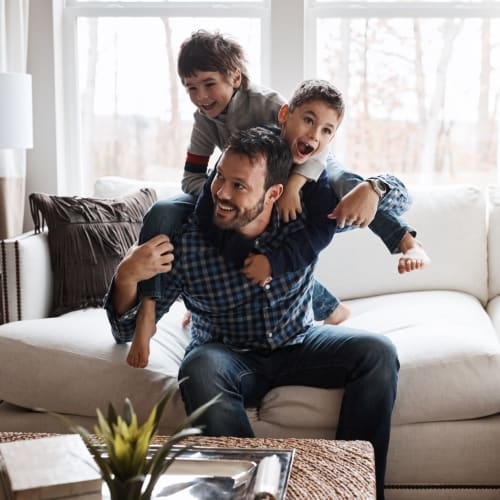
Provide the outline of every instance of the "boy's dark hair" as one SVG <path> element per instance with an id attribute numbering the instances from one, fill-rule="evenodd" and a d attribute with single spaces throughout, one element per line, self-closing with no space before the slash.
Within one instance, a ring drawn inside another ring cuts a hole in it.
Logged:
<path id="1" fill-rule="evenodd" d="M 292 164 L 292 156 L 289 146 L 281 137 L 270 130 L 263 127 L 254 127 L 249 129 L 238 131 L 231 135 L 228 145 L 226 150 L 247 156 L 251 161 L 256 160 L 263 156 L 266 160 L 267 167 L 264 190 L 275 184 L 286 184 Z"/>
<path id="2" fill-rule="evenodd" d="M 240 44 L 229 37 L 218 32 L 211 33 L 205 30 L 198 30 L 183 42 L 180 48 L 177 65 L 178 67 L 178 73 L 182 81 L 187 77 L 193 76 L 197 71 L 203 71 L 220 72 L 223 76 L 227 78 L 233 73 L 240 69 L 241 75 L 241 88 L 247 91 L 249 84 L 249 79 L 244 52 Z"/>
<path id="3" fill-rule="evenodd" d="M 293 112 L 297 107 L 302 105 L 307 102 L 315 100 L 319 100 L 324 102 L 337 112 L 339 119 L 339 124 L 342 119 L 345 111 L 345 107 L 343 97 L 340 91 L 328 81 L 319 79 L 310 79 L 302 82 L 294 92 L 288 104 L 290 112 Z"/>

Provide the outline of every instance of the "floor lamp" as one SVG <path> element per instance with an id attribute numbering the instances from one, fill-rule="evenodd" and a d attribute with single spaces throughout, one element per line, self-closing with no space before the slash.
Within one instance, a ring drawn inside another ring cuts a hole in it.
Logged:
<path id="1" fill-rule="evenodd" d="M 32 94 L 31 75 L 19 73 L 0 73 L 0 239 L 10 237 L 21 232 L 24 208 L 25 172 L 25 155 L 23 150 L 33 148 L 32 101 Z"/>

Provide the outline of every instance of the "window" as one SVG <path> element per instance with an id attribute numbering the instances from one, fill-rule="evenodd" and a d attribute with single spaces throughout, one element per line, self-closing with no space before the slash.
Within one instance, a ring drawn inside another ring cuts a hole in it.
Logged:
<path id="1" fill-rule="evenodd" d="M 395 7 L 392 2 L 351 2 L 340 2 L 322 0 L 313 4 L 311 16 L 312 29 L 315 34 L 317 74 L 336 83 L 346 96 L 347 117 L 339 132 L 335 148 L 348 167 L 365 175 L 383 171 L 395 173 L 410 183 L 470 183 L 485 185 L 499 181 L 500 52 L 500 3 L 487 1 L 430 3 L 426 2 L 400 3 Z"/>
<path id="2" fill-rule="evenodd" d="M 182 174 L 194 109 L 177 75 L 176 66 L 177 55 L 181 42 L 197 29 L 218 30 L 232 36 L 244 47 L 252 80 L 259 83 L 267 58 L 262 54 L 263 18 L 265 11 L 262 1 L 252 2 L 243 9 L 237 7 L 238 2 L 225 1 L 226 8 L 191 6 L 189 1 L 177 2 L 174 9 L 163 1 L 160 9 L 153 6 L 142 7 L 139 2 L 121 3 L 120 9 L 114 8 L 112 2 L 93 3 L 91 8 L 82 7 L 84 0 L 69 6 L 75 34 L 74 98 L 77 103 L 72 121 L 76 123 L 75 132 L 79 138 L 75 151 L 82 173 L 83 192 L 91 192 L 95 179 L 104 175 L 115 175 L 152 180 L 180 181 Z"/>
<path id="3" fill-rule="evenodd" d="M 72 166 L 67 188 L 70 192 L 91 192 L 95 178 L 104 175 L 120 175 L 156 180 L 178 180 L 181 176 L 194 110 L 176 74 L 176 58 L 180 42 L 197 28 L 216 29 L 232 35 L 241 43 L 247 54 L 252 81 L 275 88 L 288 96 L 303 77 L 323 77 L 335 83 L 345 95 L 348 111 L 333 144 L 333 150 L 346 167 L 365 175 L 390 171 L 409 183 L 471 183 L 483 185 L 500 181 L 500 0 L 453 1 L 449 0 L 267 0 L 255 1 L 221 0 L 217 2 L 186 0 L 123 1 L 66 0 L 65 76 L 66 80 L 68 166 Z"/>

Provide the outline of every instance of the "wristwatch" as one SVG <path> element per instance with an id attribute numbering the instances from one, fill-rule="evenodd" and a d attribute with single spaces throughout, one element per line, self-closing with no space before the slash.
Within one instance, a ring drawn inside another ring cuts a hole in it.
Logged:
<path id="1" fill-rule="evenodd" d="M 385 182 L 384 182 L 380 179 L 376 177 L 370 177 L 365 180 L 370 184 L 370 185 L 375 192 L 379 197 L 379 199 L 382 199 L 384 195 L 388 193 L 388 188 Z"/>

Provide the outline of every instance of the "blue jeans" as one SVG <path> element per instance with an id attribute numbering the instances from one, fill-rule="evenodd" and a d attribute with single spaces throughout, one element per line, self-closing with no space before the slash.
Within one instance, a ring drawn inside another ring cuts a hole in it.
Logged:
<path id="1" fill-rule="evenodd" d="M 313 297 L 312 303 L 314 318 L 317 321 L 323 321 L 331 315 L 336 309 L 341 302 L 327 290 L 318 280 L 314 280 Z"/>
<path id="2" fill-rule="evenodd" d="M 271 351 L 255 351 L 239 352 L 222 343 L 209 343 L 195 348 L 186 355 L 179 369 L 179 379 L 185 379 L 181 385 L 182 395 L 188 415 L 217 394 L 222 393 L 221 400 L 205 412 L 196 424 L 203 425 L 206 435 L 249 437 L 255 436 L 244 408 L 258 406 L 265 394 L 275 387 L 290 385 L 345 389 L 335 438 L 345 440 L 368 440 L 374 445 L 377 483 L 377 498 L 382 499 L 392 411 L 396 397 L 399 363 L 395 347 L 388 338 L 339 326 L 323 325 L 311 328 L 303 343 L 287 346 Z M 335 422 L 335 415 L 331 415 L 332 426 Z"/>

